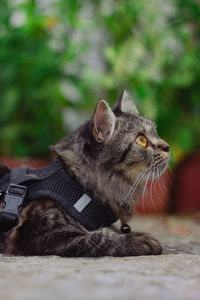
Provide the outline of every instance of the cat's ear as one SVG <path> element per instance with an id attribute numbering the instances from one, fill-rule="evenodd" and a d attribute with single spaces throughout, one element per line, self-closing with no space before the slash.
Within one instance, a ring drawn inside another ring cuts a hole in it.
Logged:
<path id="1" fill-rule="evenodd" d="M 93 115 L 91 123 L 91 128 L 93 135 L 98 142 L 102 142 L 106 141 L 110 139 L 114 131 L 115 127 L 115 116 L 112 110 L 105 100 L 100 100 Z"/>
<path id="2" fill-rule="evenodd" d="M 138 111 L 134 102 L 131 98 L 127 91 L 125 90 L 124 90 L 118 99 L 113 108 L 114 113 L 115 112 L 120 111 L 125 113 L 138 114 Z"/>

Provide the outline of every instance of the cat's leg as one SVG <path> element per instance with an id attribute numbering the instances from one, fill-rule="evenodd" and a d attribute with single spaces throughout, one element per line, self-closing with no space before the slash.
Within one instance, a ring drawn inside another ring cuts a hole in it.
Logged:
<path id="1" fill-rule="evenodd" d="M 158 241 L 147 234 L 143 233 L 136 233 L 132 232 L 128 234 L 121 234 L 115 231 L 111 228 L 104 228 L 92 232 L 88 232 L 77 237 L 71 240 L 70 244 L 68 244 L 66 248 L 66 252 L 60 253 L 60 255 L 69 256 L 82 256 L 89 257 L 112 256 L 128 256 L 151 255 L 158 255 L 162 253 L 162 248 Z"/>
<path id="2" fill-rule="evenodd" d="M 53 229 L 50 231 L 45 229 L 45 228 L 37 233 L 37 237 L 32 235 L 32 230 L 24 225 L 20 228 L 18 228 L 18 232 L 13 232 L 7 242 L 8 247 L 4 253 L 6 254 L 23 255 L 56 255 L 68 257 L 90 257 L 113 256 L 117 257 L 126 256 L 153 255 L 158 255 L 162 253 L 162 248 L 157 240 L 144 233 L 138 233 L 120 234 L 114 231 L 110 228 L 104 228 L 100 230 L 89 232 L 83 231 L 79 226 L 75 227 L 73 225 L 61 226 L 58 231 Z M 17 237 L 13 245 L 9 244 L 14 236 Z M 29 229 L 29 235 L 23 235 Z"/>
<path id="3" fill-rule="evenodd" d="M 89 257 L 112 256 L 126 256 L 149 255 L 154 255 L 161 254 L 162 249 L 158 241 L 146 234 L 131 233 L 127 234 L 121 234 L 115 231 L 111 228 L 104 228 L 90 232 L 88 231 L 71 217 L 56 203 L 48 200 L 46 201 L 42 200 L 33 202 L 23 210 L 18 226 L 12 229 L 9 233 L 4 245 L 4 254 L 21 255 L 57 255 L 69 257 Z"/>
<path id="4" fill-rule="evenodd" d="M 100 230 L 91 232 L 85 232 L 74 226 L 63 226 L 63 228 L 59 228 L 59 233 L 57 230 L 53 230 L 49 233 L 39 232 L 37 238 L 33 237 L 30 231 L 28 236 L 23 240 L 21 236 L 23 230 L 18 232 L 19 235 L 13 248 L 8 246 L 7 251 L 3 252 L 6 254 L 23 255 L 57 255 L 67 257 L 90 257 L 113 256 L 117 257 L 128 256 L 151 255 L 158 255 L 162 253 L 162 248 L 157 240 L 146 234 L 142 233 L 138 233 L 120 234 L 114 231 L 110 228 L 104 228 Z"/>

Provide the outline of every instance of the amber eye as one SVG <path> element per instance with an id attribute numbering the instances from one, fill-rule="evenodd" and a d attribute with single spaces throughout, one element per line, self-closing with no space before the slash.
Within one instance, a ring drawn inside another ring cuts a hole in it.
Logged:
<path id="1" fill-rule="evenodd" d="M 147 141 L 146 139 L 143 135 L 139 135 L 136 139 L 136 143 L 141 146 L 144 147 L 148 146 L 147 145 Z"/>

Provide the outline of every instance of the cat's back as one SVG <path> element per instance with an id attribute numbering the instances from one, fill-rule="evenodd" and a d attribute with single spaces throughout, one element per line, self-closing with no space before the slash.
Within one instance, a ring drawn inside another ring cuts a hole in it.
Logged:
<path id="1" fill-rule="evenodd" d="M 10 169 L 5 165 L 1 162 L 0 163 L 0 179 L 4 177 L 6 174 L 10 172 Z"/>

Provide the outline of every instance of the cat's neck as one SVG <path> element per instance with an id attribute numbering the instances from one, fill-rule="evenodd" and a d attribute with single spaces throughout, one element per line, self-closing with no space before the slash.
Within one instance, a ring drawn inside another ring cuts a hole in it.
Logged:
<path id="1" fill-rule="evenodd" d="M 110 207 L 118 218 L 125 222 L 131 217 L 132 211 L 132 206 L 134 201 L 133 194 L 130 193 L 131 189 L 131 184 L 124 178 L 118 172 L 114 173 L 108 170 L 105 170 L 99 167 L 95 164 L 89 163 L 71 149 L 66 149 L 63 153 L 59 153 L 59 155 L 64 162 L 68 170 L 86 190 L 91 190 L 94 197 L 103 203 L 105 203 L 110 206 Z"/>

